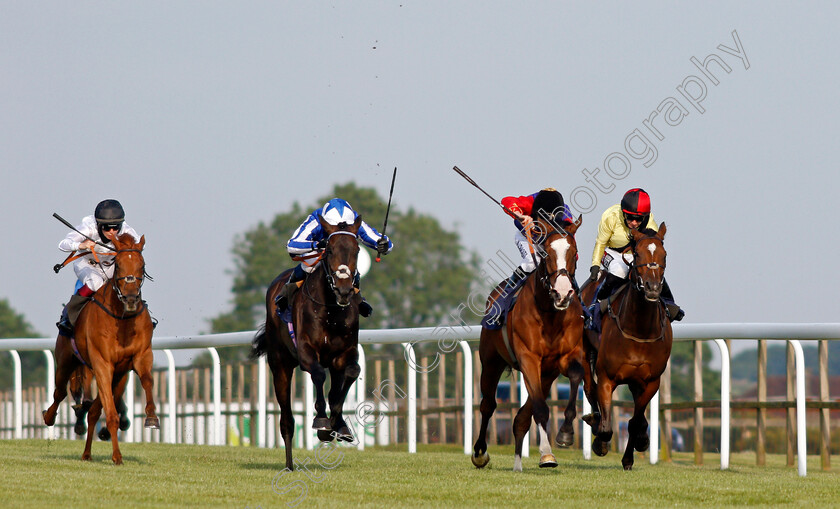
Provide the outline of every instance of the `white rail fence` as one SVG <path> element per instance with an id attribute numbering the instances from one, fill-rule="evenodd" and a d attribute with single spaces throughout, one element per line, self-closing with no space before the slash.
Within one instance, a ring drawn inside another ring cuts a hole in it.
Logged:
<path id="1" fill-rule="evenodd" d="M 437 342 L 440 353 L 448 353 L 460 347 L 464 354 L 463 378 L 464 412 L 463 424 L 464 454 L 471 454 L 473 437 L 473 362 L 472 350 L 468 342 L 478 340 L 480 333 L 480 326 L 449 326 L 386 330 L 361 330 L 359 348 L 361 373 L 345 407 L 349 425 L 353 426 L 357 437 L 365 437 L 366 422 L 360 422 L 357 414 L 361 410 L 374 412 L 380 408 L 367 401 L 364 346 L 375 344 L 401 344 L 404 348 L 408 371 L 407 394 L 407 443 L 409 453 L 417 452 L 417 365 L 415 361 L 413 345 L 423 342 Z M 775 324 L 745 323 L 741 324 L 674 324 L 675 341 L 711 341 L 719 348 L 721 360 L 721 439 L 720 447 L 721 469 L 729 469 L 730 441 L 730 384 L 729 353 L 725 340 L 787 340 L 794 347 L 796 372 L 795 385 L 798 473 L 806 476 L 805 389 L 804 356 L 799 340 L 840 340 L 840 324 Z M 161 409 L 163 441 L 176 444 L 179 440 L 177 426 L 177 393 L 174 358 L 171 350 L 206 348 L 212 357 L 213 400 L 208 444 L 224 445 L 228 421 L 222 417 L 221 364 L 216 348 L 249 345 L 254 336 L 254 331 L 237 333 L 153 338 L 153 349 L 162 351 L 166 356 L 169 375 L 168 396 L 165 408 Z M 0 340 L 0 352 L 7 351 L 13 358 L 13 438 L 23 438 L 23 415 L 40 415 L 39 409 L 25 408 L 22 396 L 21 366 L 18 351 L 44 351 L 47 367 L 46 392 L 48 405 L 54 390 L 54 338 L 19 338 Z M 280 437 L 268 435 L 268 431 L 277 427 L 268 425 L 266 360 L 263 356 L 258 360 L 257 446 L 264 447 L 280 443 Z M 650 462 L 657 463 L 659 455 L 659 393 L 650 403 Z M 314 399 L 311 381 L 307 375 L 305 379 L 304 424 L 311 423 L 314 416 Z M 136 410 L 133 374 L 126 392 L 126 402 L 132 423 Z M 591 458 L 591 429 L 584 424 L 582 443 L 584 459 Z M 129 441 L 148 439 L 150 430 L 136 429 L 125 433 L 124 440 Z M 316 441 L 314 432 L 303 425 L 304 447 L 312 449 Z M 194 419 L 193 425 L 197 435 L 205 434 L 200 419 Z M 520 384 L 520 402 L 527 398 L 524 384 Z M 359 438 L 356 448 L 364 449 L 366 440 Z M 588 402 L 583 398 L 584 414 L 590 411 Z M 211 410 L 202 407 L 191 409 L 196 412 Z M 55 439 L 54 430 L 44 436 Z M 527 446 L 522 455 L 529 455 Z"/>

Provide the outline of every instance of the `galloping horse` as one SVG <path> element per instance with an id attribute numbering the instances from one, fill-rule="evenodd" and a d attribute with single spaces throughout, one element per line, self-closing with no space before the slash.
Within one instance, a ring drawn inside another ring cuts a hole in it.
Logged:
<path id="1" fill-rule="evenodd" d="M 633 451 L 645 451 L 649 448 L 648 423 L 644 414 L 646 407 L 660 386 L 660 377 L 664 371 L 670 355 L 672 343 L 672 330 L 663 304 L 660 299 L 666 262 L 666 252 L 663 245 L 666 228 L 664 222 L 657 230 L 631 231 L 633 239 L 631 246 L 633 257 L 627 284 L 615 294 L 607 309 L 607 316 L 603 316 L 600 338 L 593 338 L 596 345 L 600 340 L 595 367 L 597 382 L 597 412 L 585 420 L 592 425 L 596 435 L 592 450 L 601 457 L 608 452 L 612 433 L 611 426 L 611 412 L 612 394 L 618 385 L 627 384 L 634 398 L 634 413 L 628 424 L 629 437 L 622 461 L 625 470 L 631 470 L 634 462 Z M 584 291 L 583 302 L 591 302 L 597 285 L 591 285 Z"/>
<path id="2" fill-rule="evenodd" d="M 505 368 L 512 367 L 521 371 L 529 396 L 515 417 L 513 428 L 516 445 L 515 450 L 514 471 L 521 471 L 522 441 L 529 428 L 532 414 L 540 436 L 540 467 L 557 467 L 557 462 L 552 453 L 548 431 L 549 409 L 545 400 L 551 386 L 561 373 L 570 379 L 570 395 L 563 422 L 556 439 L 559 446 L 572 445 L 578 386 L 583 378 L 588 399 L 594 401 L 591 373 L 587 357 L 589 345 L 582 341 L 583 327 L 582 308 L 573 284 L 577 259 L 577 247 L 574 236 L 583 219 L 579 217 L 577 223 L 565 223 L 564 227 L 549 225 L 540 218 L 535 223 L 541 232 L 546 232 L 544 243 L 546 253 L 536 270 L 529 275 L 513 308 L 508 315 L 502 330 L 482 329 L 479 350 L 482 367 L 481 378 L 482 401 L 480 406 L 482 417 L 479 435 L 474 445 L 473 464 L 480 469 L 491 460 L 487 452 L 486 433 L 489 421 L 496 407 L 496 387 Z M 496 288 L 488 300 L 488 310 L 492 305 L 500 289 Z"/>
<path id="3" fill-rule="evenodd" d="M 86 434 L 87 426 L 85 422 L 88 412 L 94 402 L 92 390 L 93 372 L 88 366 L 80 365 L 71 376 L 69 382 L 70 393 L 75 403 L 72 406 L 76 418 L 76 422 L 74 426 L 74 432 L 78 435 Z M 127 408 L 122 397 L 116 401 L 116 406 L 119 416 L 119 429 L 123 431 L 129 429 L 131 423 L 127 416 Z M 102 427 L 98 435 L 101 440 L 110 440 L 110 433 L 106 427 Z"/>
<path id="4" fill-rule="evenodd" d="M 292 330 L 276 313 L 275 299 L 290 276 L 291 270 L 285 271 L 270 284 L 266 294 L 266 321 L 253 340 L 252 358 L 265 354 L 273 376 L 276 396 L 281 410 L 280 428 L 286 451 L 286 468 L 293 471 L 292 448 L 294 421 L 291 405 L 291 381 L 294 368 L 299 365 L 302 370 L 309 373 L 316 391 L 315 416 L 312 427 L 317 430 L 320 441 L 329 442 L 335 437 L 343 441 L 353 441 L 353 436 L 342 416 L 342 408 L 348 392 L 360 373 L 358 361 L 358 338 L 359 322 L 358 301 L 353 283 L 359 249 L 357 234 L 362 221 L 359 215 L 353 224 L 341 223 L 335 227 L 320 218 L 320 223 L 328 237 L 319 266 L 307 276 L 289 304 L 291 308 Z M 326 413 L 326 403 L 324 398 L 325 368 L 330 370 L 331 387 L 329 394 L 330 418 Z"/>
<path id="5" fill-rule="evenodd" d="M 92 300 L 82 310 L 76 323 L 74 339 L 59 334 L 56 344 L 56 368 L 54 402 L 43 413 L 45 425 L 52 426 L 55 422 L 58 406 L 66 396 L 68 379 L 78 367 L 89 366 L 96 378 L 98 395 L 89 409 L 87 440 L 82 460 L 91 460 L 91 443 L 96 423 L 104 407 L 107 427 L 113 446 L 112 461 L 118 465 L 123 463 L 117 440 L 118 418 L 116 403 L 121 397 L 127 380 L 126 374 L 132 369 L 138 374 L 146 397 L 145 428 L 160 428 L 159 420 L 155 413 L 152 372 L 153 358 L 151 343 L 153 326 L 146 304 L 141 297 L 141 288 L 146 275 L 142 250 L 146 241 L 143 236 L 137 244 L 131 234 L 124 234 L 114 240 L 114 275 L 109 284 L 105 284 L 92 296 Z"/>

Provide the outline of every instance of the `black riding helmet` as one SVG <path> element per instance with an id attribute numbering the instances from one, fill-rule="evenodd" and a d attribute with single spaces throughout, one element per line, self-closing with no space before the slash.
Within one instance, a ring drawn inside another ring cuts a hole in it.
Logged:
<path id="1" fill-rule="evenodd" d="M 559 222 L 563 220 L 564 212 L 564 200 L 561 193 L 552 188 L 548 188 L 540 191 L 535 198 L 532 206 L 531 217 L 536 220 L 541 217 L 553 221 Z"/>
<path id="2" fill-rule="evenodd" d="M 119 201 L 112 199 L 102 200 L 96 207 L 94 215 L 97 224 L 97 228 L 100 238 L 104 241 L 108 241 L 103 232 L 104 225 L 111 225 L 116 226 L 119 231 L 125 218 L 124 210 Z"/>

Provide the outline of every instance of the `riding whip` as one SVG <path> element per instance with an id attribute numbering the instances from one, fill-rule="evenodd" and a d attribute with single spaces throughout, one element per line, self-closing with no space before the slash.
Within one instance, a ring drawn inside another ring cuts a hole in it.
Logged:
<path id="1" fill-rule="evenodd" d="M 516 218 L 517 216 L 513 211 L 503 205 L 500 201 L 496 199 L 479 186 L 474 180 L 456 166 L 453 166 L 453 170 L 455 171 L 471 184 L 478 189 L 495 203 L 501 207 L 508 214 Z M 538 265 L 532 240 L 530 234 L 530 228 L 526 228 L 526 235 L 528 242 L 531 255 L 535 266 Z"/>
<path id="2" fill-rule="evenodd" d="M 53 213 L 53 217 L 54 217 L 66 226 L 83 236 L 84 238 L 93 242 L 107 249 L 110 249 L 110 247 L 101 242 L 95 240 L 81 232 L 70 223 L 56 213 Z M 75 255 L 75 251 L 66 258 L 63 263 L 54 265 L 53 269 L 56 274 L 65 266 L 70 262 L 78 258 L 83 255 Z"/>
<path id="3" fill-rule="evenodd" d="M 389 196 L 389 201 L 386 210 L 386 214 L 382 231 L 382 236 L 385 236 L 391 203 L 391 199 L 393 194 L 395 179 L 397 171 L 397 167 L 395 167 L 393 174 L 392 179 Z M 377 262 L 381 262 L 381 256 L 378 251 L 375 260 Z"/>

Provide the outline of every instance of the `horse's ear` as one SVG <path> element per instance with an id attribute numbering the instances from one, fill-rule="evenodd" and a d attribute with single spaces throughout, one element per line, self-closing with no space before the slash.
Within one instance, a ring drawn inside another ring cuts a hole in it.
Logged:
<path id="1" fill-rule="evenodd" d="M 566 227 L 565 230 L 573 236 L 582 224 L 582 215 L 581 215 L 573 222 L 567 224 L 570 225 Z"/>
<path id="2" fill-rule="evenodd" d="M 633 241 L 636 242 L 645 237 L 645 234 L 640 231 L 637 229 L 631 229 L 630 232 Z"/>
<path id="3" fill-rule="evenodd" d="M 664 239 L 667 229 L 665 224 L 664 222 L 660 224 L 659 229 L 657 233 L 657 237 L 661 240 L 665 240 Z"/>
<path id="4" fill-rule="evenodd" d="M 356 219 L 353 224 L 353 228 L 357 233 L 358 231 L 361 226 L 362 222 L 362 217 L 360 213 L 359 215 L 357 215 Z"/>
<path id="5" fill-rule="evenodd" d="M 138 248 L 142 251 L 143 248 L 145 243 L 145 237 L 143 234 L 140 239 L 138 245 L 137 243 Z"/>

